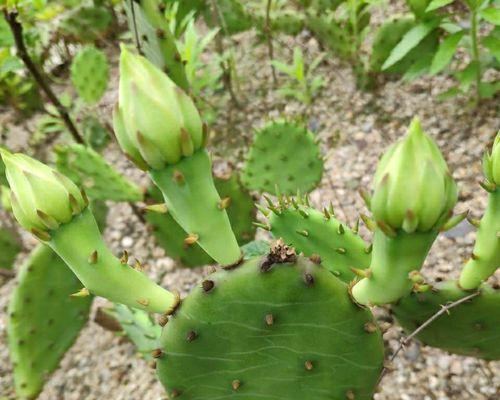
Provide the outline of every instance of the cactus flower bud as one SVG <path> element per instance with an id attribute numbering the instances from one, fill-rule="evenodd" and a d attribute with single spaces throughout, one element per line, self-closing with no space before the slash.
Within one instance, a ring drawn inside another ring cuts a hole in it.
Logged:
<path id="1" fill-rule="evenodd" d="M 395 229 L 401 228 L 408 233 L 416 231 L 423 232 L 429 231 L 445 221 L 457 200 L 457 189 L 445 161 L 436 144 L 430 137 L 423 132 L 419 121 L 416 117 L 410 125 L 407 135 L 388 150 L 379 163 L 374 180 L 374 194 L 371 202 L 372 212 L 376 220 Z"/>
<path id="2" fill-rule="evenodd" d="M 483 162 L 483 167 L 485 176 L 488 181 L 496 186 L 500 186 L 500 130 L 496 137 L 492 148 L 491 153 L 485 152 Z"/>
<path id="3" fill-rule="evenodd" d="M 26 229 L 40 236 L 39 234 L 56 228 L 61 224 L 69 222 L 73 216 L 80 213 L 87 205 L 86 199 L 75 184 L 62 174 L 38 161 L 22 154 L 12 154 L 0 148 L 0 152 L 6 167 L 6 174 L 11 190 L 11 203 L 14 215 L 20 224 Z"/>
<path id="4" fill-rule="evenodd" d="M 164 73 L 144 57 L 133 54 L 122 46 L 120 62 L 119 103 L 115 114 L 114 123 L 117 140 L 124 151 L 140 168 L 155 169 L 160 169 L 179 162 L 182 157 L 190 156 L 195 151 L 203 146 L 203 128 L 200 116 L 191 98 L 181 89 Z"/>

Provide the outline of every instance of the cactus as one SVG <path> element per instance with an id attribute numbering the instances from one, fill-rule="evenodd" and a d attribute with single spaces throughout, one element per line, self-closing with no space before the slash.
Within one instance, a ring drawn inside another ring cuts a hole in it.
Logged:
<path id="1" fill-rule="evenodd" d="M 360 304 L 381 304 L 393 302 L 411 291 L 413 284 L 409 274 L 420 269 L 439 231 L 451 216 L 451 212 L 457 200 L 457 189 L 443 157 L 434 141 L 422 131 L 419 120 L 415 118 L 412 122 L 405 138 L 392 146 L 380 160 L 374 180 L 374 192 L 371 201 L 371 210 L 376 224 L 373 242 L 373 253 L 368 275 L 351 288 L 353 296 Z"/>
<path id="2" fill-rule="evenodd" d="M 246 161 L 241 173 L 241 182 L 249 189 L 263 191 L 276 194 L 276 185 L 280 193 L 287 194 L 293 194 L 298 190 L 306 192 L 314 188 L 321 179 L 324 165 L 320 151 L 313 134 L 303 127 L 294 123 L 282 121 L 270 123 L 256 133 L 251 147 L 246 157 Z"/>
<path id="3" fill-rule="evenodd" d="M 158 0 L 145 0 L 135 1 L 126 0 L 124 4 L 131 32 L 138 32 L 134 39 L 139 41 L 138 45 L 146 58 L 169 76 L 176 85 L 186 91 L 189 91 L 189 85 L 184 68 L 181 57 L 176 46 L 175 38 L 169 29 L 167 21 L 162 11 L 164 6 L 162 2 Z M 188 2 L 182 1 L 181 5 Z"/>
<path id="4" fill-rule="evenodd" d="M 210 157 L 204 149 L 206 130 L 192 101 L 177 85 L 144 57 L 133 55 L 123 47 L 120 59 L 119 105 L 115 112 L 114 124 L 118 141 L 130 159 L 143 169 L 148 170 L 153 181 L 163 193 L 167 209 L 188 235 L 190 244 L 197 242 L 214 260 L 224 265 L 233 264 L 240 259 L 241 253 L 226 212 L 225 202 L 221 199 L 214 186 Z"/>
<path id="5" fill-rule="evenodd" d="M 231 270 L 222 270 L 209 276 L 184 299 L 180 307 L 164 328 L 161 339 L 161 347 L 155 351 L 158 375 L 170 396 L 181 399 L 241 398 L 245 399 L 270 398 L 305 399 L 314 394 L 315 399 L 370 399 L 380 373 L 383 356 L 383 347 L 380 332 L 368 311 L 353 304 L 349 297 L 347 286 L 322 267 L 302 257 L 297 257 L 292 249 L 278 242 L 267 256 L 252 259 Z"/>
<path id="6" fill-rule="evenodd" d="M 498 288 L 494 289 L 489 286 L 485 285 L 480 288 L 480 294 L 472 299 L 455 307 L 432 323 L 418 334 L 418 339 L 427 345 L 440 348 L 452 353 L 480 358 L 487 360 L 500 360 L 500 349 L 498 345 L 498 338 L 500 322 L 500 293 Z M 398 321 L 407 332 L 412 332 L 425 321 L 439 311 L 443 305 L 456 301 L 470 294 L 460 289 L 455 281 L 438 283 L 431 291 L 423 293 L 413 293 L 392 306 L 392 310 Z"/>
<path id="7" fill-rule="evenodd" d="M 494 273 L 496 269 L 500 267 L 500 131 L 495 139 L 491 154 L 486 153 L 483 160 L 483 167 L 486 179 L 483 186 L 488 192 L 488 204 L 485 213 L 480 221 L 477 222 L 473 221 L 478 227 L 477 235 L 475 245 L 470 259 L 464 267 L 461 273 L 459 283 L 462 288 L 468 290 L 476 288 L 485 280 Z"/>
<path id="8" fill-rule="evenodd" d="M 103 157 L 91 148 L 78 144 L 74 144 L 63 147 L 61 146 L 55 149 L 57 157 L 56 161 L 57 169 L 85 190 L 91 198 L 103 200 L 124 201 L 136 202 L 142 199 L 142 193 L 139 187 L 125 178 L 106 162 Z"/>
<path id="9" fill-rule="evenodd" d="M 152 320 L 148 313 L 144 311 L 132 308 L 119 304 L 114 304 L 112 308 L 106 311 L 118 321 L 122 328 L 124 333 L 132 342 L 136 346 L 137 350 L 142 357 L 148 360 L 152 360 L 151 352 L 158 347 L 159 339 L 161 332 L 161 327 Z"/>
<path id="10" fill-rule="evenodd" d="M 17 396 L 23 399 L 34 399 L 42 388 L 47 376 L 55 370 L 66 351 L 73 343 L 87 320 L 92 297 L 83 298 L 70 296 L 81 288 L 81 284 L 64 263 L 48 246 L 39 245 L 32 253 L 26 263 L 21 267 L 18 277 L 19 281 L 12 295 L 9 307 L 8 340 L 10 355 L 14 368 L 14 378 Z"/>
<path id="11" fill-rule="evenodd" d="M 107 87 L 109 75 L 109 67 L 106 56 L 102 51 L 97 49 L 93 46 L 88 46 L 80 50 L 73 60 L 71 66 L 71 80 L 79 96 L 88 104 L 95 104 L 101 99 Z"/>
<path id="12" fill-rule="evenodd" d="M 344 282 L 349 282 L 356 277 L 356 274 L 363 274 L 365 269 L 369 266 L 371 248 L 354 232 L 346 225 L 337 220 L 334 216 L 333 208 L 325 209 L 321 212 L 307 205 L 309 200 L 298 197 L 297 199 L 280 199 L 278 204 L 269 204 L 270 208 L 262 211 L 269 217 L 269 227 L 272 234 L 276 237 L 282 238 L 287 244 L 291 245 L 306 256 L 319 256 L 323 266 Z"/>
<path id="13" fill-rule="evenodd" d="M 191 267 L 195 267 L 213 263 L 212 258 L 207 255 L 200 247 L 197 243 L 189 244 L 186 243 L 186 235 L 183 230 L 168 213 L 164 214 L 148 211 L 146 214 L 146 219 L 153 227 L 153 231 L 159 245 L 164 248 L 169 256 L 180 261 L 184 266 Z M 218 178 L 214 180 L 215 186 L 222 199 L 226 199 L 227 205 L 226 210 L 228 214 L 232 229 L 235 234 L 237 240 L 240 245 L 244 244 L 251 240 L 255 234 L 255 227 L 252 223 L 254 219 L 255 213 L 251 196 L 242 188 L 236 174 L 232 174 L 230 177 Z M 150 194 L 154 200 L 160 201 L 161 197 L 161 193 L 157 190 L 151 190 Z"/>
<path id="14" fill-rule="evenodd" d="M 382 68 L 384 63 L 391 53 L 393 49 L 402 39 L 406 33 L 416 25 L 415 18 L 407 16 L 400 16 L 389 20 L 379 27 L 376 33 L 373 41 L 372 50 L 370 58 L 370 71 L 377 73 L 382 72 Z M 403 74 L 413 65 L 425 55 L 434 52 L 439 44 L 439 33 L 436 31 L 430 34 L 425 38 L 413 49 L 399 61 L 390 67 L 384 70 L 383 72 L 389 74 Z"/>
<path id="15" fill-rule="evenodd" d="M 0 227 L 0 268 L 7 269 L 11 269 L 16 258 L 18 254 L 22 249 L 20 239 L 14 230 L 9 229 Z"/>
<path id="16" fill-rule="evenodd" d="M 153 312 L 166 312 L 177 304 L 179 296 L 161 288 L 140 272 L 127 264 L 128 259 L 125 254 L 121 259 L 115 258 L 105 244 L 91 210 L 85 193 L 80 191 L 70 179 L 49 167 L 22 154 L 13 154 L 0 149 L 7 171 L 7 177 L 12 190 L 11 197 L 14 215 L 20 224 L 40 240 L 50 246 L 69 266 L 84 286 L 80 292 L 81 297 L 91 294 L 104 295 L 112 301 Z M 134 282 L 134 291 L 130 290 L 130 282 Z"/>

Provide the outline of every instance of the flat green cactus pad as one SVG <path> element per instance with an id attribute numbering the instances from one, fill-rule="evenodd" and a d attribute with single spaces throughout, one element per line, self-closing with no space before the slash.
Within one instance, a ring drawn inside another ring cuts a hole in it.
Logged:
<path id="1" fill-rule="evenodd" d="M 293 202 L 287 201 L 273 207 L 274 211 L 270 210 L 269 219 L 272 234 L 277 238 L 282 238 L 286 244 L 293 246 L 300 252 L 307 256 L 317 255 L 321 257 L 322 265 L 346 283 L 354 279 L 356 276 L 352 269 L 367 269 L 371 260 L 370 249 L 363 239 L 339 221 L 327 210 L 321 212 L 307 205 L 300 199 L 294 199 Z"/>
<path id="2" fill-rule="evenodd" d="M 47 246 L 39 245 L 33 252 L 28 260 L 22 267 L 19 273 L 19 283 L 13 293 L 9 307 L 8 342 L 11 359 L 14 366 L 14 380 L 18 397 L 22 399 L 33 399 L 40 392 L 48 375 L 54 371 L 67 350 L 73 343 L 87 320 L 92 297 L 69 297 L 83 286 L 61 259 Z"/>
<path id="3" fill-rule="evenodd" d="M 161 334 L 161 327 L 152 319 L 148 313 L 142 310 L 130 308 L 121 304 L 114 304 L 113 308 L 107 312 L 117 319 L 121 326 L 124 332 L 136 347 L 141 356 L 148 360 L 152 358 L 151 352 L 158 347 L 158 341 Z"/>
<path id="4" fill-rule="evenodd" d="M 276 184 L 282 194 L 292 194 L 298 191 L 306 192 L 314 188 L 321 179 L 323 171 L 323 162 L 319 148 L 315 141 L 314 135 L 304 127 L 290 122 L 273 122 L 256 133 L 253 143 L 246 157 L 246 161 L 241 174 L 241 178 L 243 185 L 250 189 L 276 194 Z"/>
<path id="5" fill-rule="evenodd" d="M 196 267 L 213 263 L 215 262 L 206 254 L 197 243 L 191 245 L 187 245 L 183 242 L 187 235 L 177 222 L 168 214 L 160 214 L 153 212 L 146 212 L 146 220 L 151 224 L 158 244 L 163 248 L 169 256 L 180 261 L 184 266 L 191 267 Z M 227 210 L 232 229 L 240 245 L 242 245 L 252 240 L 255 234 L 255 227 L 252 223 L 255 218 L 255 209 L 253 205 L 253 199 L 249 194 L 241 185 L 236 174 L 232 174 L 229 178 L 214 178 L 215 186 L 222 199 L 229 198 Z M 150 189 L 150 195 L 158 202 L 163 201 L 160 191 L 155 187 Z"/>
<path id="6" fill-rule="evenodd" d="M 439 36 L 437 32 L 432 33 L 423 40 L 403 58 L 385 71 L 381 70 L 382 66 L 391 53 L 392 49 L 399 43 L 405 34 L 417 24 L 412 16 L 403 16 L 385 22 L 378 30 L 373 41 L 371 58 L 370 59 L 370 67 L 373 72 L 380 72 L 398 74 L 405 73 L 408 69 L 425 55 L 435 50 L 439 43 Z"/>
<path id="7" fill-rule="evenodd" d="M 56 148 L 57 157 L 56 164 L 59 171 L 67 176 L 86 191 L 89 196 L 94 199 L 132 202 L 142 200 L 142 194 L 140 188 L 125 178 L 106 162 L 103 157 L 92 149 L 78 144 Z"/>
<path id="8" fill-rule="evenodd" d="M 21 249 L 20 238 L 12 231 L 8 229 L 0 227 L 0 268 L 11 269 L 14 262 L 18 254 Z"/>
<path id="9" fill-rule="evenodd" d="M 292 250 L 283 245 L 280 251 L 275 248 L 268 256 L 252 259 L 231 270 L 223 270 L 210 275 L 183 300 L 178 310 L 165 327 L 161 339 L 161 349 L 156 351 L 158 376 L 170 396 L 177 399 L 203 400 L 236 398 L 244 400 L 267 399 L 301 400 L 306 399 L 371 399 L 381 369 L 384 351 L 380 332 L 368 311 L 355 305 L 350 299 L 346 285 L 336 278 L 327 270 L 303 258 L 295 256 Z"/>
<path id="10" fill-rule="evenodd" d="M 88 104 L 95 104 L 101 99 L 107 87 L 109 75 L 109 66 L 105 53 L 92 46 L 87 46 L 82 49 L 74 58 L 71 65 L 71 80 L 79 96 Z"/>
<path id="11" fill-rule="evenodd" d="M 500 338 L 500 290 L 483 284 L 480 295 L 465 303 L 459 305 L 437 319 L 417 336 L 424 344 L 442 349 L 452 353 L 490 360 L 500 360 L 500 349 L 498 345 Z M 398 304 L 392 307 L 393 312 L 399 322 L 408 333 L 412 332 L 425 321 L 441 309 L 441 306 L 467 296 L 472 293 L 459 289 L 456 282 L 450 281 L 438 284 L 433 291 L 409 295 L 401 300 Z"/>

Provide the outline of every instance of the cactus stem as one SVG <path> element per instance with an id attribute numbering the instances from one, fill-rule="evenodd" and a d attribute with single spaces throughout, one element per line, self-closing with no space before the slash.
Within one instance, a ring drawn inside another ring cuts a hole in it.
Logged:
<path id="1" fill-rule="evenodd" d="M 218 208 L 221 210 L 225 210 L 226 209 L 230 206 L 231 202 L 231 198 L 229 197 L 224 197 L 224 198 L 220 200 L 218 204 Z"/>
<path id="2" fill-rule="evenodd" d="M 98 254 L 97 250 L 94 250 L 90 255 L 88 259 L 88 263 L 92 265 L 93 265 L 97 264 L 98 260 Z"/>
<path id="3" fill-rule="evenodd" d="M 148 205 L 144 207 L 144 210 L 161 214 L 165 214 L 169 211 L 168 210 L 166 203 L 159 203 L 161 204 L 156 204 Z"/>
<path id="4" fill-rule="evenodd" d="M 272 326 L 274 323 L 274 318 L 273 314 L 267 314 L 264 319 L 266 325 L 268 326 Z"/>
<path id="5" fill-rule="evenodd" d="M 304 364 L 305 369 L 308 371 L 314 370 L 313 369 L 314 367 L 312 362 L 311 360 L 307 360 Z"/>
<path id="6" fill-rule="evenodd" d="M 46 242 L 50 241 L 51 239 L 51 237 L 49 233 L 45 231 L 35 228 L 33 228 L 29 231 L 40 240 Z"/>
<path id="7" fill-rule="evenodd" d="M 199 235 L 195 233 L 191 233 L 184 239 L 184 243 L 187 247 L 188 246 L 195 244 L 199 239 Z"/>
<path id="8" fill-rule="evenodd" d="M 339 254 L 346 254 L 347 252 L 345 248 L 341 247 L 337 248 L 334 250 Z"/>
<path id="9" fill-rule="evenodd" d="M 72 297 L 86 297 L 90 295 L 89 291 L 86 287 L 83 288 L 77 292 L 70 295 Z"/>
<path id="10" fill-rule="evenodd" d="M 309 235 L 308 231 L 306 230 L 296 230 L 296 234 L 297 233 L 305 237 L 308 237 Z"/>

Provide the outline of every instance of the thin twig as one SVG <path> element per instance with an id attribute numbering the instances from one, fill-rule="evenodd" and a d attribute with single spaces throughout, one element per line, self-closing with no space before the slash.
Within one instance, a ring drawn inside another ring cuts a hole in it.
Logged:
<path id="1" fill-rule="evenodd" d="M 232 83 L 230 65 L 227 65 L 224 59 L 224 47 L 221 34 L 218 32 L 215 38 L 216 49 L 221 59 L 220 64 L 222 71 L 222 81 L 225 88 L 229 93 L 233 104 L 240 109 L 240 105 L 235 94 Z M 212 20 L 214 25 L 221 26 L 223 32 L 227 35 L 227 28 L 221 14 L 219 9 L 215 0 L 210 0 L 212 12 Z"/>
<path id="2" fill-rule="evenodd" d="M 55 106 L 58 111 L 61 118 L 72 136 L 77 143 L 83 144 L 84 141 L 69 115 L 66 109 L 61 103 L 55 94 L 47 81 L 34 62 L 31 58 L 25 46 L 23 35 L 23 28 L 17 19 L 18 14 L 17 11 L 8 11 L 4 8 L 4 17 L 8 24 L 13 35 L 18 55 L 21 59 L 39 86 L 46 95 L 51 103 Z"/>
<path id="3" fill-rule="evenodd" d="M 278 85 L 277 84 L 277 77 L 275 68 L 273 64 L 272 65 L 272 60 L 274 60 L 274 53 L 271 22 L 270 14 L 271 10 L 272 0 L 267 0 L 266 12 L 265 23 L 265 31 L 267 39 L 268 51 L 274 86 Z"/>
<path id="4" fill-rule="evenodd" d="M 390 359 L 391 364 L 397 356 L 414 337 L 416 336 L 442 315 L 449 312 L 453 308 L 472 299 L 480 294 L 480 291 L 476 291 L 467 296 L 453 302 L 441 306 L 441 309 L 429 318 L 421 325 L 414 331 L 406 337 L 401 339 L 400 344 Z M 381 381 L 383 377 L 386 373 L 388 369 L 385 365 L 381 372 L 377 385 Z"/>
<path id="5" fill-rule="evenodd" d="M 130 8 L 132 16 L 133 26 L 137 51 L 138 51 L 139 54 L 143 54 L 142 51 L 139 36 L 136 19 L 135 8 L 134 1 L 130 0 Z"/>

